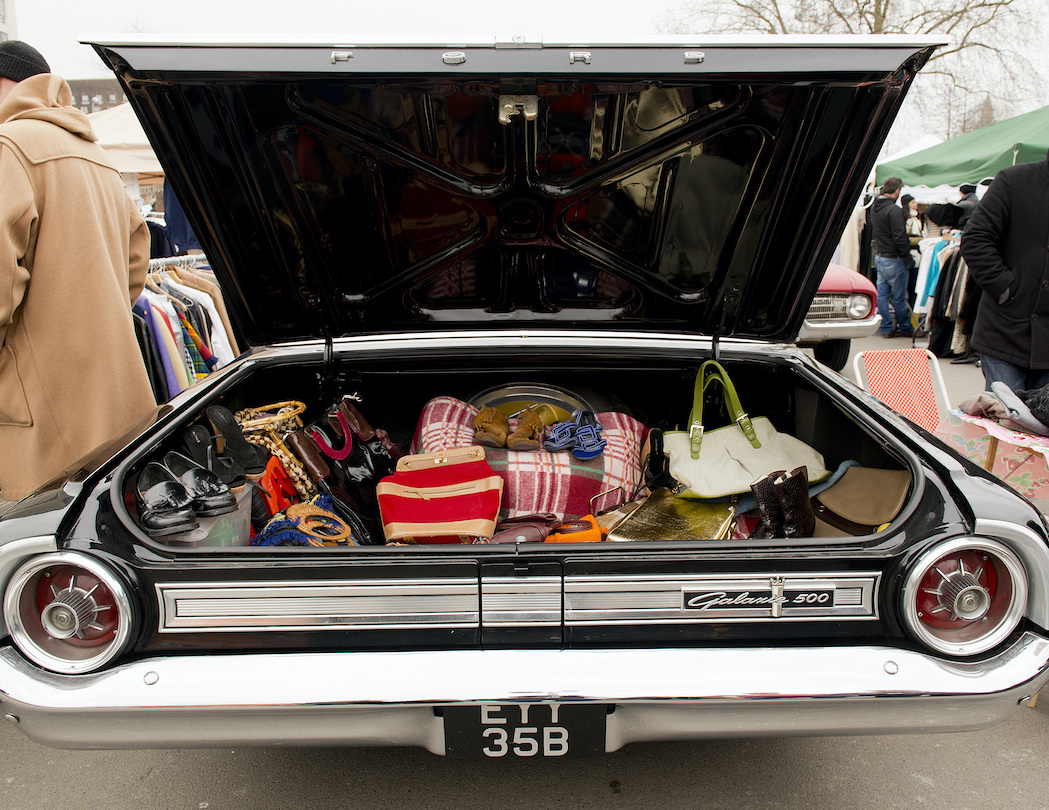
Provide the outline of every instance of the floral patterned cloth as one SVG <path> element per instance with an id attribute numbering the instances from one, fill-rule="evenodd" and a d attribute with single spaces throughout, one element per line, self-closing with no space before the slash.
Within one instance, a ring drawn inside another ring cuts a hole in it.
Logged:
<path id="1" fill-rule="evenodd" d="M 1029 498 L 1049 499 L 1049 469 L 1046 464 L 1049 453 L 1049 438 L 1009 430 L 990 419 L 970 415 L 958 410 L 953 410 L 949 413 L 948 420 L 937 429 L 937 435 L 956 450 L 981 467 L 985 466 L 992 436 L 1000 441 L 991 472 L 1019 493 Z"/>

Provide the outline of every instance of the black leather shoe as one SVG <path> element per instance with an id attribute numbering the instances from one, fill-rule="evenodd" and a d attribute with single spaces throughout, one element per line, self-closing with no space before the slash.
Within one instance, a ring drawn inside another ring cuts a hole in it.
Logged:
<path id="1" fill-rule="evenodd" d="M 164 536 L 188 531 L 197 528 L 198 524 L 192 506 L 192 499 L 183 484 L 177 480 L 167 468 L 156 462 L 148 463 L 139 476 L 136 488 L 136 498 L 139 510 L 139 523 L 150 536 Z"/>
<path id="2" fill-rule="evenodd" d="M 165 454 L 163 466 L 183 485 L 192 501 L 192 508 L 197 516 L 204 517 L 220 515 L 235 511 L 237 507 L 236 498 L 227 485 L 223 483 L 215 473 L 197 464 L 187 457 L 173 451 Z"/>

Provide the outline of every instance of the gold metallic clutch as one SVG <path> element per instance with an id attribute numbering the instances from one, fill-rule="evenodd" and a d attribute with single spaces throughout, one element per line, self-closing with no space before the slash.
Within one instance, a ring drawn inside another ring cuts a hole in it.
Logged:
<path id="1" fill-rule="evenodd" d="M 610 532 L 607 539 L 613 541 L 719 540 L 730 536 L 735 516 L 735 504 L 730 502 L 717 502 L 680 498 L 664 487 L 653 491 L 648 499 Z"/>

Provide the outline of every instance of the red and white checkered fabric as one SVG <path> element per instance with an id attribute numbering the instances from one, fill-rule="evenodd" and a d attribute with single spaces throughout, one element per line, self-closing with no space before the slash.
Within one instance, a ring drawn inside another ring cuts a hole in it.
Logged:
<path id="1" fill-rule="evenodd" d="M 514 517 L 527 514 L 551 512 L 565 519 L 574 519 L 591 512 L 590 499 L 610 490 L 622 487 L 622 492 L 611 493 L 594 505 L 596 509 L 612 506 L 634 493 L 642 481 L 641 448 L 648 430 L 640 422 L 623 413 L 603 412 L 597 414 L 607 445 L 603 453 L 595 459 L 579 460 L 571 452 L 513 451 L 501 448 L 485 448 L 487 461 L 504 482 L 501 517 Z M 472 423 L 479 410 L 467 403 L 451 397 L 438 397 L 428 402 L 423 408 L 412 444 L 412 453 L 439 452 L 473 444 L 474 431 Z M 512 418 L 510 425 L 512 430 L 518 421 Z"/>
<path id="2" fill-rule="evenodd" d="M 939 425 L 940 417 L 932 376 L 929 353 L 924 349 L 901 349 L 863 352 L 862 357 L 870 393 L 894 410 L 933 433 Z"/>

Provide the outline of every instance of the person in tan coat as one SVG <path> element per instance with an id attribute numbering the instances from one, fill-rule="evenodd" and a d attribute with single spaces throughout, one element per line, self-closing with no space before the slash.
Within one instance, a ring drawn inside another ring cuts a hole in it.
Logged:
<path id="1" fill-rule="evenodd" d="M 149 259 L 149 231 L 111 162 L 99 146 L 86 115 L 71 106 L 71 88 L 30 45 L 14 40 L 0 43 L 0 411 L 0 502 L 21 499 L 54 478 L 96 447 L 119 436 L 156 406 L 134 331 L 131 308 L 143 288 Z"/>

